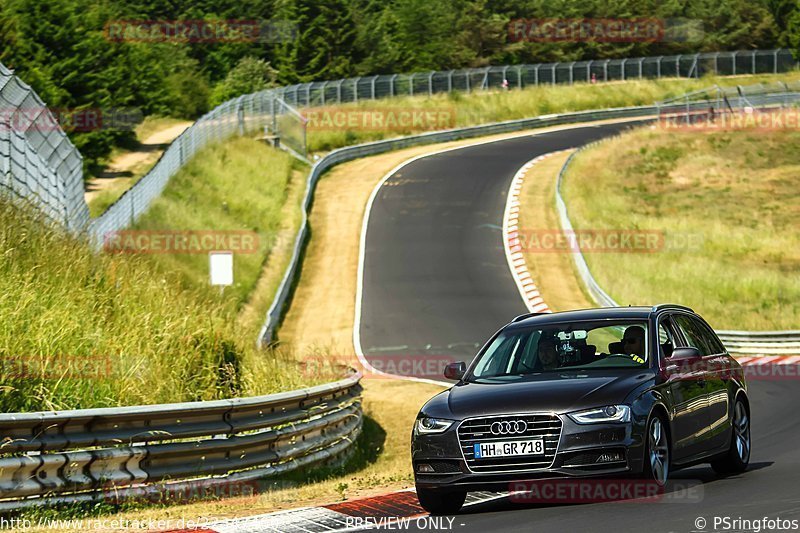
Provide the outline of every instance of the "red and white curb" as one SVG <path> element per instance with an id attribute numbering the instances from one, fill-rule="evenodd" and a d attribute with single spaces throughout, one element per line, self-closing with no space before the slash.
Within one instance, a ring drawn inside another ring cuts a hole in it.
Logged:
<path id="1" fill-rule="evenodd" d="M 551 156 L 563 152 L 557 151 L 538 156 L 524 164 L 513 177 L 507 197 L 503 220 L 503 239 L 506 256 L 512 276 L 525 303 L 530 312 L 552 312 L 541 296 L 540 292 L 527 268 L 523 252 L 523 247 L 519 237 L 519 222 L 520 202 L 519 197 L 526 174 L 536 163 Z"/>
<path id="2" fill-rule="evenodd" d="M 386 529 L 398 529 L 397 525 L 407 525 L 410 520 L 422 520 L 429 515 L 419 504 L 414 489 L 409 489 L 379 496 L 332 504 L 319 507 L 307 507 L 227 520 L 210 524 L 201 528 L 182 530 L 173 530 L 168 533 L 260 533 L 264 532 L 289 533 L 335 531 L 339 532 L 356 531 L 375 528 Z M 507 494 L 484 492 L 468 493 L 465 507 L 471 506 L 507 497 Z M 447 518 L 436 517 L 443 521 Z"/>
<path id="3" fill-rule="evenodd" d="M 736 356 L 737 361 L 743 366 L 779 365 L 796 365 L 800 364 L 800 355 L 782 355 L 778 356 L 762 355 L 756 355 L 754 356 Z"/>

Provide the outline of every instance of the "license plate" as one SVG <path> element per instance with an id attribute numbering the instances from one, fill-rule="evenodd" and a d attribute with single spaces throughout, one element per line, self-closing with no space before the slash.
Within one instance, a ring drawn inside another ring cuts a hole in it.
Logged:
<path id="1" fill-rule="evenodd" d="M 545 452 L 544 439 L 531 439 L 529 440 L 505 441 L 478 443 L 474 443 L 474 455 L 475 459 L 514 456 L 537 455 L 543 455 Z"/>

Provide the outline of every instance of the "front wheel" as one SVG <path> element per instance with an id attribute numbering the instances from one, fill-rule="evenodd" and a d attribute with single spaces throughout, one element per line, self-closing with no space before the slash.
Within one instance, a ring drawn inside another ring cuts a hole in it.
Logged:
<path id="1" fill-rule="evenodd" d="M 725 455 L 711 462 L 712 469 L 719 474 L 725 474 L 740 473 L 746 470 L 749 462 L 751 448 L 750 427 L 749 413 L 744 403 L 741 399 L 737 399 L 734 406 L 731 443 L 729 449 Z"/>
<path id="2" fill-rule="evenodd" d="M 645 458 L 643 470 L 643 477 L 648 480 L 654 481 L 660 486 L 665 486 L 669 475 L 670 459 L 670 449 L 667 429 L 663 418 L 658 414 L 654 413 L 651 417 L 647 424 Z"/>
<path id="3" fill-rule="evenodd" d="M 432 515 L 451 515 L 456 513 L 460 510 L 464 503 L 466 498 L 466 491 L 448 492 L 444 492 L 431 489 L 425 489 L 417 488 L 417 497 L 422 507 Z"/>

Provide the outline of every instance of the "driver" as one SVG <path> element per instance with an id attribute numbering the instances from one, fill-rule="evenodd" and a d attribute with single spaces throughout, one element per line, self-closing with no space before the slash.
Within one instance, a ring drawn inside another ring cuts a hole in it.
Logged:
<path id="1" fill-rule="evenodd" d="M 643 358 L 645 351 L 645 330 L 640 326 L 629 326 L 625 331 L 622 339 L 623 349 L 623 353 L 633 356 L 631 357 L 638 362 L 644 362 Z"/>
<path id="2" fill-rule="evenodd" d="M 537 348 L 537 353 L 538 359 L 541 364 L 543 370 L 554 370 L 558 368 L 558 355 L 556 348 L 555 340 L 551 337 L 542 337 L 539 341 Z"/>

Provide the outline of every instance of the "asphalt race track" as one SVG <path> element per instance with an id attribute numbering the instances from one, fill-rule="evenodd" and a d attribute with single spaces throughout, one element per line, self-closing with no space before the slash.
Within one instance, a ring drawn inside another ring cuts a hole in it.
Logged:
<path id="1" fill-rule="evenodd" d="M 507 266 L 501 238 L 501 221 L 510 180 L 522 164 L 541 154 L 577 146 L 614 133 L 630 125 L 603 125 L 545 133 L 459 149 L 417 160 L 393 174 L 379 190 L 369 215 L 365 246 L 361 320 L 358 334 L 365 357 L 377 363 L 385 356 L 425 358 L 444 354 L 468 361 L 491 334 L 517 314 L 527 312 Z M 676 493 L 661 501 L 547 505 L 522 504 L 503 499 L 466 508 L 455 519 L 452 530 L 459 531 L 734 531 L 769 530 L 764 524 L 718 523 L 715 528 L 715 516 L 751 520 L 776 519 L 800 521 L 800 425 L 796 424 L 800 393 L 797 380 L 780 381 L 755 381 L 750 383 L 753 449 L 749 471 L 741 475 L 721 479 L 706 465 L 672 473 L 672 481 L 701 482 L 689 498 Z"/>

